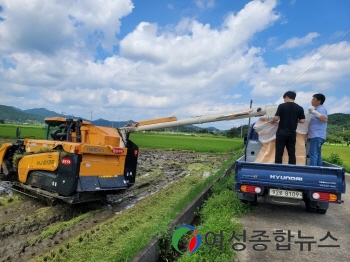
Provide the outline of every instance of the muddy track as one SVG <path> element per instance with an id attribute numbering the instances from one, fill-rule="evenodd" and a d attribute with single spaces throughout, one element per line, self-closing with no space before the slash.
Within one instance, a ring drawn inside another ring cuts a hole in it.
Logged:
<path id="1" fill-rule="evenodd" d="M 116 215 L 126 209 L 137 204 L 138 201 L 152 194 L 185 176 L 197 173 L 206 176 L 212 174 L 221 167 L 221 163 L 230 156 L 203 154 L 181 151 L 148 150 L 142 149 L 139 154 L 137 179 L 134 186 L 128 190 L 115 195 L 109 195 L 104 203 L 98 202 L 74 205 L 62 204 L 55 206 L 49 207 L 33 199 L 23 196 L 21 203 L 8 207 L 4 207 L 0 208 L 0 261 L 27 261 L 34 257 L 44 253 L 67 240 Z M 54 224 L 59 222 L 70 221 L 75 218 L 90 211 L 95 211 L 89 217 L 68 228 L 60 230 L 46 238 L 38 238 L 41 232 Z"/>

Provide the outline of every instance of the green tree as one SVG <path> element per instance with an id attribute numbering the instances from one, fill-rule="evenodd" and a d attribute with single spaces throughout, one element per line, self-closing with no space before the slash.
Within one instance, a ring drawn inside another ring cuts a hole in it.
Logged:
<path id="1" fill-rule="evenodd" d="M 246 136 L 246 135 L 248 131 L 248 125 L 244 125 L 239 127 L 234 127 L 229 130 L 226 131 L 225 134 L 228 138 L 232 138 L 236 137 L 238 138 Z"/>
<path id="2" fill-rule="evenodd" d="M 5 121 L 2 119 L 0 119 L 0 124 L 5 124 Z"/>
<path id="3" fill-rule="evenodd" d="M 347 146 L 349 146 L 350 142 L 350 130 L 345 130 L 347 131 L 344 131 L 342 135 L 344 140 L 347 142 Z"/>
<path id="4" fill-rule="evenodd" d="M 334 135 L 331 134 L 327 134 L 326 141 L 331 144 L 335 144 L 338 142 L 336 142 L 338 139 L 338 137 Z"/>

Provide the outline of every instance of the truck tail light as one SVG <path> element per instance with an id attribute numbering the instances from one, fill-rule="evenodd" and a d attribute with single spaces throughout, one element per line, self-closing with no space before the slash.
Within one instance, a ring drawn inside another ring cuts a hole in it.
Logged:
<path id="1" fill-rule="evenodd" d="M 263 191 L 262 190 L 259 186 L 247 185 L 241 185 L 240 189 L 242 192 L 249 193 L 259 194 Z"/>
<path id="2" fill-rule="evenodd" d="M 316 200 L 332 202 L 336 202 L 337 200 L 338 199 L 336 194 L 329 193 L 323 192 L 313 192 L 312 194 L 312 198 Z"/>

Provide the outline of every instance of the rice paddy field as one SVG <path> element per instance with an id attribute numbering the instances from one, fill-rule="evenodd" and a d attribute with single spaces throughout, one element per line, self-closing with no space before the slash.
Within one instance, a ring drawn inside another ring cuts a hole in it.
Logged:
<path id="1" fill-rule="evenodd" d="M 170 149 L 185 150 L 194 151 L 198 152 L 217 153 L 224 153 L 236 151 L 244 146 L 243 139 L 230 139 L 226 137 L 206 136 L 179 135 L 164 134 L 154 133 L 134 133 L 129 137 L 132 141 L 141 147 L 146 148 Z"/>
<path id="2" fill-rule="evenodd" d="M 243 140 L 238 138 L 232 139 L 221 136 L 204 136 L 184 134 L 167 134 L 151 132 L 139 132 L 130 134 L 130 139 L 141 148 L 154 148 L 172 150 L 185 150 L 198 152 L 217 153 L 225 153 L 232 152 L 243 147 Z M 326 160 L 335 154 L 341 159 L 342 164 L 349 173 L 350 171 L 350 148 L 344 144 L 342 145 L 332 145 L 325 143 L 322 148 L 322 155 Z M 38 126 L 20 125 L 21 129 L 21 137 L 27 137 L 41 139 L 45 139 L 45 126 Z M 3 124 L 0 127 L 0 144 L 11 141 L 16 139 L 16 131 L 17 125 Z"/>
<path id="3" fill-rule="evenodd" d="M 32 138 L 41 139 L 45 138 L 45 126 L 39 126 L 21 125 L 5 124 L 1 124 L 0 127 L 0 138 L 15 139 L 16 139 L 16 130 L 18 126 L 21 128 L 21 137 L 28 137 Z"/>

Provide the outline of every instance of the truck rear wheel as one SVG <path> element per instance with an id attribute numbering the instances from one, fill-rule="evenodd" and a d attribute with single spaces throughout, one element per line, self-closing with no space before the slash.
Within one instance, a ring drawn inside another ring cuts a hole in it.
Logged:
<path id="1" fill-rule="evenodd" d="M 316 209 L 316 212 L 320 214 L 326 214 L 327 210 L 328 209 Z"/>
<path id="2" fill-rule="evenodd" d="M 242 203 L 249 204 L 252 206 L 257 206 L 258 202 L 257 204 L 257 197 L 256 195 L 254 200 L 246 200 L 240 199 Z"/>
<path id="3" fill-rule="evenodd" d="M 327 205 L 322 205 L 323 208 L 320 208 L 317 204 L 316 208 L 315 205 L 311 205 L 310 202 L 310 200 L 305 200 L 305 203 L 306 211 L 311 213 L 326 214 L 328 207 L 328 202 Z"/>
<path id="4" fill-rule="evenodd" d="M 315 213 L 316 212 L 316 208 L 311 206 L 309 202 L 309 200 L 305 200 L 304 203 L 305 201 L 305 207 L 307 212 L 311 213 Z"/>

